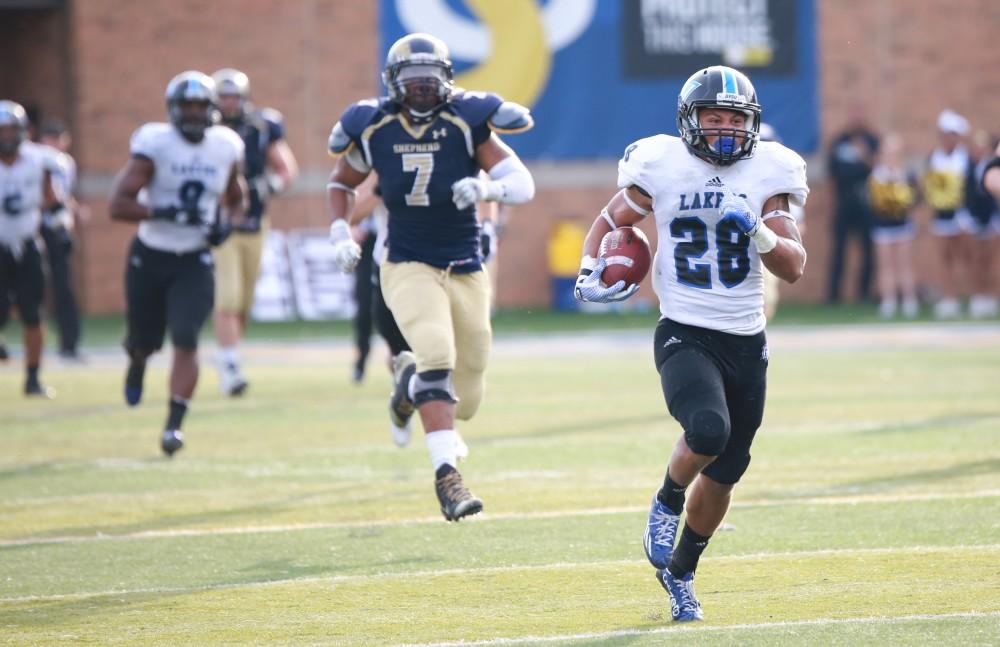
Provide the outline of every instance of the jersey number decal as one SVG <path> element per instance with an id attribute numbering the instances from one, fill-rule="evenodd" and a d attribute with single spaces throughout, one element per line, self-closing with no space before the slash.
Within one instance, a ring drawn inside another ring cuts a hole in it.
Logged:
<path id="1" fill-rule="evenodd" d="M 13 193 L 5 196 L 3 200 L 3 209 L 6 214 L 13 216 L 20 214 L 22 207 L 22 195 L 19 193 Z"/>
<path id="2" fill-rule="evenodd" d="M 411 192 L 404 195 L 407 206 L 430 206 L 430 200 L 427 191 L 434 164 L 433 153 L 407 153 L 402 155 L 403 172 L 417 171 Z"/>
<path id="3" fill-rule="evenodd" d="M 684 284 L 703 289 L 712 289 L 712 269 L 710 263 L 696 263 L 692 261 L 703 256 L 708 250 L 708 228 L 705 222 L 695 217 L 680 217 L 674 219 L 669 226 L 672 237 L 687 239 L 683 242 L 677 243 L 674 249 L 675 265 L 678 281 Z M 736 287 L 746 279 L 750 271 L 749 245 L 751 240 L 741 232 L 734 219 L 726 218 L 718 223 L 715 230 L 717 251 L 719 279 L 726 288 Z"/>

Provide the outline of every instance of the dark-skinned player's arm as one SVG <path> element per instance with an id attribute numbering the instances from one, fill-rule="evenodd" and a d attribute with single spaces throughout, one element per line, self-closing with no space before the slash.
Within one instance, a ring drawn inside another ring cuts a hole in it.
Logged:
<path id="1" fill-rule="evenodd" d="M 361 248 L 353 238 L 350 229 L 351 219 L 353 215 L 356 189 L 369 175 L 370 171 L 360 171 L 351 164 L 346 155 L 338 157 L 327 186 L 328 203 L 331 217 L 330 242 L 334 249 L 334 261 L 340 270 L 347 273 L 353 271 L 361 257 Z"/>
<path id="2" fill-rule="evenodd" d="M 778 277 L 789 283 L 794 283 L 803 275 L 807 257 L 796 221 L 790 213 L 789 194 L 780 194 L 771 197 L 764 204 L 762 222 L 777 237 L 773 248 L 768 253 L 761 252 L 761 259 L 765 267 Z M 758 243 L 758 252 L 762 248 Z"/>
<path id="3" fill-rule="evenodd" d="M 137 198 L 140 190 L 152 180 L 155 167 L 154 163 L 147 157 L 135 155 L 131 157 L 126 165 L 115 178 L 111 193 L 109 212 L 112 219 L 129 222 L 137 222 L 151 218 L 151 211 L 149 207 L 140 203 Z"/>
<path id="4" fill-rule="evenodd" d="M 491 133 L 490 137 L 481 143 L 475 150 L 475 160 L 478 166 L 489 175 L 489 179 L 472 176 L 461 179 L 453 184 L 453 201 L 459 209 L 466 209 L 478 202 L 487 201 L 509 204 L 523 204 L 534 198 L 535 188 L 533 179 L 530 173 L 513 150 L 508 146 L 495 134 Z"/>
<path id="5" fill-rule="evenodd" d="M 581 265 L 574 292 L 577 299 L 583 301 L 604 303 L 626 299 L 638 290 L 638 285 L 626 287 L 624 281 L 620 281 L 611 286 L 604 286 L 599 282 L 606 263 L 598 257 L 600 243 L 604 236 L 615 228 L 634 225 L 652 213 L 652 198 L 640 187 L 632 185 L 615 194 L 592 224 L 584 242 Z"/>

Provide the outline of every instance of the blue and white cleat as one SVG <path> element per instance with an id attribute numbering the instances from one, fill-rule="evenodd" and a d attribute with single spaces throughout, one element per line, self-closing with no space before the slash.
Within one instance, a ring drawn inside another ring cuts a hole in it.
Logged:
<path id="1" fill-rule="evenodd" d="M 665 569 L 670 561 L 675 541 L 680 515 L 674 513 L 654 495 L 651 506 L 645 531 L 643 544 L 645 553 L 650 563 L 658 569 Z"/>
<path id="2" fill-rule="evenodd" d="M 704 620 L 701 606 L 695 595 L 693 586 L 694 572 L 689 573 L 682 578 L 676 578 L 666 569 L 657 569 L 656 574 L 658 580 L 670 598 L 672 619 L 679 622 L 696 621 Z"/>

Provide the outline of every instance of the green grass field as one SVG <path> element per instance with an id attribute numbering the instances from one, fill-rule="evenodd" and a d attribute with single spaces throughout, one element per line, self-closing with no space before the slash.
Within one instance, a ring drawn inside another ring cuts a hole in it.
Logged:
<path id="1" fill-rule="evenodd" d="M 487 400 L 476 419 L 461 428 L 473 454 L 461 467 L 467 483 L 486 503 L 484 515 L 458 524 L 445 524 L 438 512 L 423 439 L 400 451 L 389 439 L 385 409 L 390 380 L 378 348 L 363 386 L 347 381 L 350 350 L 343 340 L 254 343 L 247 350 L 251 394 L 235 402 L 218 396 L 214 372 L 207 367 L 185 430 L 189 444 L 173 461 L 159 457 L 158 434 L 165 415 L 165 358 L 151 365 L 143 405 L 129 410 L 120 401 L 123 356 L 113 349 L 94 352 L 87 367 L 50 365 L 44 374 L 60 395 L 48 403 L 20 398 L 22 373 L 15 362 L 0 371 L 0 644 L 25 645 L 321 645 L 452 644 L 999 645 L 1000 625 L 1000 325 L 779 327 L 772 334 L 768 409 L 749 472 L 738 488 L 726 530 L 715 535 L 698 570 L 697 588 L 707 620 L 673 627 L 667 601 L 642 553 L 641 538 L 649 499 L 659 483 L 679 427 L 666 413 L 651 360 L 650 330 L 499 336 L 492 360 Z"/>

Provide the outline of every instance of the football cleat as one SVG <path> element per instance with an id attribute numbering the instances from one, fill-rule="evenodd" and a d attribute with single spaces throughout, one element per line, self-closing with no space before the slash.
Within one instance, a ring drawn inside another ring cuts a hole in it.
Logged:
<path id="1" fill-rule="evenodd" d="M 442 513 L 447 521 L 458 521 L 463 517 L 476 514 L 482 511 L 483 505 L 481 500 L 470 493 L 463 483 L 460 473 L 452 466 L 445 464 L 437 471 L 435 486 Z"/>
<path id="2" fill-rule="evenodd" d="M 161 448 L 168 458 L 181 449 L 184 445 L 183 433 L 179 430 L 168 429 L 163 431 L 161 438 Z"/>
<path id="3" fill-rule="evenodd" d="M 411 421 L 415 408 L 413 401 L 409 397 L 408 391 L 409 383 L 416 371 L 416 359 L 411 351 L 402 351 L 393 360 L 393 378 L 394 386 L 390 397 L 389 408 L 392 438 L 395 444 L 400 447 L 404 447 L 409 443 L 411 436 Z"/>
<path id="4" fill-rule="evenodd" d="M 654 495 L 644 533 L 643 547 L 650 564 L 659 569 L 665 569 L 671 558 L 680 518 L 680 514 L 675 514 Z"/>
<path id="5" fill-rule="evenodd" d="M 9 352 L 5 343 L 0 339 L 0 361 L 7 361 L 9 358 Z"/>
<path id="6" fill-rule="evenodd" d="M 228 363 L 219 366 L 219 387 L 222 394 L 231 397 L 238 397 L 243 395 L 249 386 L 248 382 L 243 376 L 238 365 L 234 363 Z"/>
<path id="7" fill-rule="evenodd" d="M 656 574 L 658 580 L 670 598 L 672 619 L 681 622 L 703 620 L 703 614 L 701 606 L 695 595 L 693 586 L 694 572 L 689 573 L 682 578 L 675 578 L 668 569 L 657 569 Z"/>
<path id="8" fill-rule="evenodd" d="M 125 379 L 124 394 L 126 403 L 130 406 L 137 406 L 141 400 L 143 389 L 144 374 L 146 366 L 145 362 L 138 362 L 130 360 Z"/>
<path id="9" fill-rule="evenodd" d="M 36 397 L 42 399 L 53 399 L 55 396 L 55 390 L 42 384 L 39 380 L 29 380 L 25 382 L 24 391 L 26 397 Z"/>

